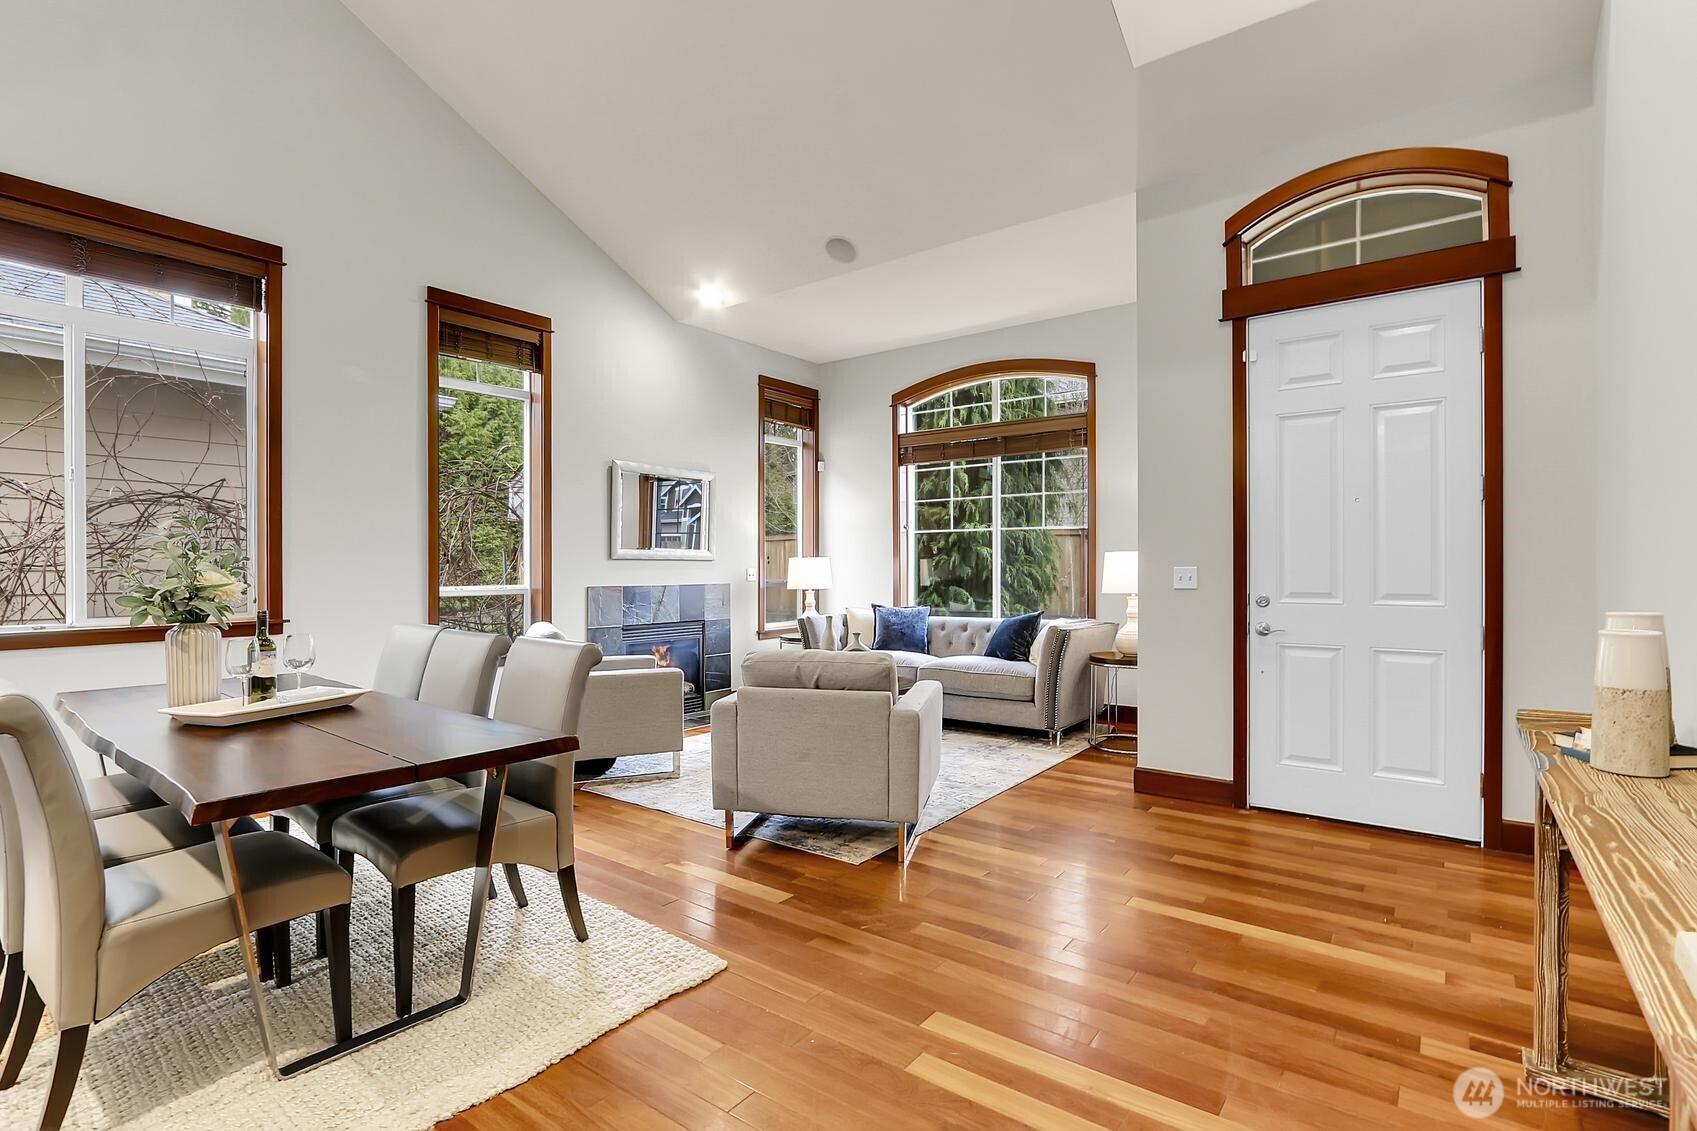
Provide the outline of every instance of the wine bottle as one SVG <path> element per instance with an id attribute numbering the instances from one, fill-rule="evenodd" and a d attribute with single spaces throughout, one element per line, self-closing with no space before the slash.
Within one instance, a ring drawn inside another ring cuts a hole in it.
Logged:
<path id="1" fill-rule="evenodd" d="M 259 610 L 256 619 L 256 636 L 250 647 L 251 670 L 247 702 L 256 703 L 277 699 L 276 663 L 277 659 L 277 646 L 269 634 L 268 611 Z"/>

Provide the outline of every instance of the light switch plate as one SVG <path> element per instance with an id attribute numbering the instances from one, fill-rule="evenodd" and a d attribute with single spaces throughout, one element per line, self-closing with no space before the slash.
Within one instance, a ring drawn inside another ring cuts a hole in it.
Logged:
<path id="1" fill-rule="evenodd" d="M 756 571 L 756 567 L 751 566 L 746 569 L 745 576 L 745 580 L 749 582 L 754 582 L 757 580 Z"/>
<path id="2" fill-rule="evenodd" d="M 1173 589 L 1178 590 L 1194 590 L 1198 588 L 1198 566 L 1174 566 L 1173 571 Z"/>

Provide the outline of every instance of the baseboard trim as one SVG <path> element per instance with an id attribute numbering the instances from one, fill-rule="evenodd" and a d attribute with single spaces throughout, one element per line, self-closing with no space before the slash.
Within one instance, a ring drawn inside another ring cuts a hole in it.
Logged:
<path id="1" fill-rule="evenodd" d="M 1232 806 L 1232 781 L 1208 778 L 1139 766 L 1133 773 L 1133 793 L 1185 800 L 1228 807 Z"/>
<path id="2" fill-rule="evenodd" d="M 1500 846 L 1502 851 L 1531 855 L 1534 849 L 1535 826 L 1528 822 L 1504 820 L 1501 824 Z"/>

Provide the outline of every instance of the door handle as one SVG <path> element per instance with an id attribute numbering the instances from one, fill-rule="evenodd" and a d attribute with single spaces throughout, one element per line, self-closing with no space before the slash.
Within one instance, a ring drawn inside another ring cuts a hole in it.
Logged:
<path id="1" fill-rule="evenodd" d="M 1253 629 L 1256 635 L 1264 637 L 1277 633 L 1285 631 L 1286 630 L 1273 628 L 1267 621 L 1256 622 Z"/>

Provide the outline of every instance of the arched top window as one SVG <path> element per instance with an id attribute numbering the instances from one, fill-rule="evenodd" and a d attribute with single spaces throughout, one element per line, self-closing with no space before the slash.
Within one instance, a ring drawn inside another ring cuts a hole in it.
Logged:
<path id="1" fill-rule="evenodd" d="M 895 587 L 900 600 L 931 605 L 939 613 L 998 616 L 1037 611 L 1053 616 L 1086 616 L 1093 610 L 1093 457 L 1091 437 L 1094 364 L 1052 359 L 1019 359 L 971 366 L 941 374 L 896 393 L 892 401 L 896 476 Z"/>
<path id="2" fill-rule="evenodd" d="M 1259 283 L 1479 242 L 1487 238 L 1484 192 L 1461 188 L 1395 187 L 1363 190 L 1344 198 L 1312 206 L 1268 228 L 1247 245 L 1247 282 Z"/>
<path id="3" fill-rule="evenodd" d="M 1467 149 L 1423 147 L 1364 154 L 1304 173 L 1251 201 L 1225 221 L 1226 271 L 1221 317 L 1228 320 L 1466 278 L 1499 275 L 1516 269 L 1514 241 L 1510 233 L 1508 160 L 1501 155 Z"/>
<path id="4" fill-rule="evenodd" d="M 1033 373 L 995 377 L 961 384 L 905 406 L 904 432 L 916 432 L 1086 413 L 1088 405 L 1088 382 L 1080 376 Z"/>

